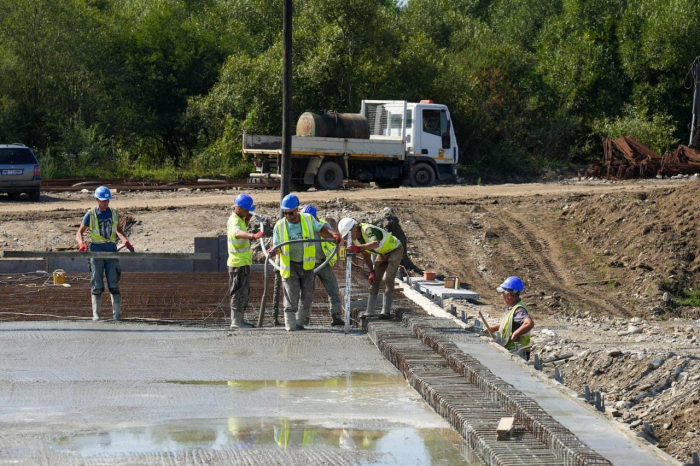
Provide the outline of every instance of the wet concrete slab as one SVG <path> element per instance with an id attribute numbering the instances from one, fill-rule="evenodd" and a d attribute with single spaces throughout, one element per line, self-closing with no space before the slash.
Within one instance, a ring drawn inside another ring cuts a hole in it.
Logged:
<path id="1" fill-rule="evenodd" d="M 443 419 L 434 413 L 377 350 L 365 334 L 319 329 L 309 332 L 288 333 L 278 328 L 231 332 L 214 329 L 103 322 L 14 322 L 0 324 L 0 404 L 0 464 L 153 464 L 406 464 L 407 451 L 417 459 L 409 464 L 470 464 L 466 446 Z M 288 448 L 283 448 L 273 439 L 287 428 Z"/>
<path id="2" fill-rule="evenodd" d="M 458 348 L 477 359 L 495 374 L 537 402 L 546 412 L 571 431 L 583 442 L 617 466 L 640 466 L 666 464 L 675 464 L 670 457 L 663 456 L 628 437 L 609 421 L 602 419 L 593 412 L 532 375 L 519 364 L 488 344 L 481 342 L 470 343 L 456 342 Z"/>

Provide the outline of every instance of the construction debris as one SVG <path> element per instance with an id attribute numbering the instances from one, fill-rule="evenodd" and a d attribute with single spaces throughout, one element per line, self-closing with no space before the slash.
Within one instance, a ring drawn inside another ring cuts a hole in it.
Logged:
<path id="1" fill-rule="evenodd" d="M 604 150 L 604 158 L 602 162 L 594 162 L 586 171 L 586 176 L 611 179 L 648 178 L 659 176 L 673 176 L 700 173 L 700 150 L 680 144 L 677 149 L 662 156 L 650 149 L 631 136 L 621 136 L 616 139 L 606 139 L 603 144 Z"/>

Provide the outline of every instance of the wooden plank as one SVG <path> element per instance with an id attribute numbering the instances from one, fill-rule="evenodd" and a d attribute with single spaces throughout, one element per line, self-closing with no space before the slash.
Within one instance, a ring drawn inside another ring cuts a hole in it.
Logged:
<path id="1" fill-rule="evenodd" d="M 479 315 L 484 325 L 486 330 L 487 330 L 491 337 L 491 338 L 495 340 L 496 338 L 494 334 L 490 329 L 489 325 L 482 313 L 479 310 Z"/>
<path id="2" fill-rule="evenodd" d="M 104 259 L 143 260 L 171 260 L 175 259 L 194 260 L 211 260 L 211 253 L 147 253 L 143 252 L 129 253 L 95 252 L 59 251 L 3 251 L 3 258 L 42 258 L 47 259 L 60 258 L 83 259 L 95 258 Z"/>
<path id="3" fill-rule="evenodd" d="M 505 417 L 500 419 L 499 423 L 496 430 L 497 436 L 497 440 L 506 440 L 510 439 L 514 429 L 514 417 Z"/>

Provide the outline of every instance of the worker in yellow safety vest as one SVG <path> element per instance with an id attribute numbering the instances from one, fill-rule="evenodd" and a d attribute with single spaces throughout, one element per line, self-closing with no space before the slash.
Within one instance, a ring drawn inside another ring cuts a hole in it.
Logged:
<path id="1" fill-rule="evenodd" d="M 112 252 L 118 252 L 116 242 L 118 238 L 130 252 L 134 252 L 134 248 L 126 237 L 119 224 L 119 215 L 116 209 L 108 207 L 112 196 L 111 191 L 105 186 L 100 186 L 95 191 L 94 196 L 97 202 L 97 206 L 89 210 L 84 216 L 81 224 L 76 234 L 79 252 Z M 122 296 L 119 289 L 119 282 L 121 274 L 121 268 L 118 259 L 91 258 L 89 262 L 91 277 L 91 293 L 93 317 L 93 321 L 99 320 L 101 309 L 101 297 L 104 290 L 103 275 L 106 279 L 108 288 L 110 293 L 113 310 L 113 319 L 117 321 L 121 320 Z M 83 239 L 85 231 L 89 233 L 91 241 L 89 249 Z"/>
<path id="2" fill-rule="evenodd" d="M 284 217 L 276 223 L 273 233 L 273 247 L 268 250 L 268 254 L 275 254 L 279 251 L 279 264 L 283 287 L 283 295 L 285 322 L 286 331 L 305 330 L 304 324 L 310 312 L 313 299 L 314 271 L 316 260 L 316 243 L 302 241 L 282 246 L 277 248 L 280 244 L 295 240 L 304 240 L 315 239 L 316 233 L 325 238 L 333 238 L 339 244 L 342 240 L 341 236 L 334 230 L 320 222 L 311 215 L 299 212 L 299 198 L 292 193 L 283 198 L 280 206 Z"/>
<path id="3" fill-rule="evenodd" d="M 511 351 L 516 349 L 515 343 L 517 343 L 524 347 L 530 346 L 530 331 L 534 328 L 535 324 L 520 296 L 524 289 L 524 285 L 521 279 L 515 276 L 510 276 L 496 289 L 501 295 L 507 307 L 503 317 L 501 323 L 489 327 L 492 332 L 500 332 L 501 342 L 504 347 Z M 529 360 L 529 351 L 525 351 L 525 356 Z"/>
<path id="4" fill-rule="evenodd" d="M 352 253 L 361 252 L 365 262 L 370 272 L 368 279 L 370 286 L 365 316 L 375 316 L 380 284 L 384 279 L 385 289 L 383 307 L 379 318 L 386 319 L 391 318 L 391 310 L 395 285 L 394 281 L 404 253 L 404 248 L 400 240 L 382 228 L 368 223 L 357 223 L 353 218 L 344 218 L 339 223 L 339 231 L 342 236 L 350 235 L 348 251 Z M 370 252 L 377 255 L 376 260 L 373 264 Z"/>
<path id="5" fill-rule="evenodd" d="M 317 247 L 316 262 L 316 268 L 328 259 L 327 266 L 319 270 L 316 275 L 328 294 L 332 319 L 331 326 L 344 326 L 345 323 L 341 316 L 342 308 L 339 287 L 333 268 L 337 260 L 337 253 L 331 257 L 335 249 L 335 244 L 328 242 L 322 242 L 320 248 Z M 318 218 L 316 206 L 308 205 L 302 209 L 302 213 L 306 213 L 311 215 L 317 220 L 335 230 L 337 227 L 335 220 L 331 219 Z"/>
<path id="6" fill-rule="evenodd" d="M 227 264 L 229 275 L 229 286 L 231 317 L 231 328 L 238 329 L 249 328 L 253 326 L 244 320 L 244 314 L 248 303 L 250 292 L 249 276 L 252 263 L 251 245 L 249 241 L 259 239 L 265 235 L 262 230 L 254 234 L 246 231 L 251 217 L 250 213 L 255 210 L 253 199 L 246 192 L 237 196 L 234 201 L 234 210 L 228 220 L 227 230 L 228 259 Z"/>

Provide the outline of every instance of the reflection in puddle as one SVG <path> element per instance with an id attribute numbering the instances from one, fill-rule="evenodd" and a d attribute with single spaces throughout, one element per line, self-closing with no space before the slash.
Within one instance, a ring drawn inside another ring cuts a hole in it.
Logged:
<path id="1" fill-rule="evenodd" d="M 380 387 L 386 385 L 405 384 L 404 380 L 402 376 L 398 374 L 385 374 L 373 372 L 349 372 L 343 375 L 325 379 L 307 380 L 246 380 L 212 381 L 172 380 L 166 382 L 187 385 L 223 385 L 247 391 L 254 391 L 266 388 L 325 388 L 329 389 L 338 388 L 349 388 Z"/>
<path id="2" fill-rule="evenodd" d="M 371 430 L 364 429 L 323 427 L 303 420 L 264 418 L 229 418 L 225 419 L 206 419 L 182 420 L 146 426 L 60 437 L 54 440 L 52 447 L 55 451 L 86 456 L 112 456 L 167 452 L 180 452 L 197 449 L 210 450 L 282 450 L 323 449 L 330 452 L 344 450 L 373 453 L 378 460 L 368 461 L 372 464 L 468 464 L 474 460 L 465 443 L 453 429 L 419 429 L 408 427 Z"/>

